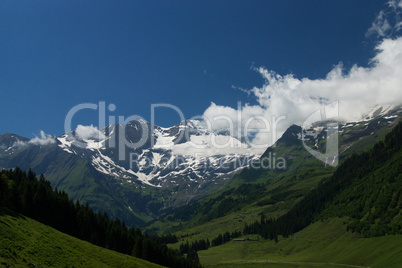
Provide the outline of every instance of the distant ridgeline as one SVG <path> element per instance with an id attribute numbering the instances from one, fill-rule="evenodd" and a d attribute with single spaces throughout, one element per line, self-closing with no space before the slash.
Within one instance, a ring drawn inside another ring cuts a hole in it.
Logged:
<path id="1" fill-rule="evenodd" d="M 176 250 L 169 249 L 164 242 L 167 239 L 172 241 L 172 236 L 162 237 L 143 235 L 139 229 L 131 228 L 126 227 L 125 223 L 118 219 L 112 220 L 105 214 L 95 213 L 87 204 L 83 205 L 78 202 L 73 202 L 65 192 L 52 189 L 50 182 L 46 181 L 42 174 L 38 180 L 32 171 L 24 172 L 18 168 L 11 170 L 2 170 L 0 174 L 0 213 L 8 213 L 17 212 L 57 229 L 62 232 L 76 237 L 102 247 L 150 261 L 162 265 L 170 267 L 202 267 L 199 263 L 197 252 L 192 252 L 185 258 Z"/>
<path id="2" fill-rule="evenodd" d="M 242 234 L 259 234 L 265 238 L 276 239 L 278 235 L 288 236 L 306 227 L 317 220 L 336 217 L 350 217 L 351 221 L 348 225 L 348 230 L 360 233 L 368 237 L 381 236 L 389 234 L 402 234 L 402 221 L 401 217 L 402 199 L 402 122 L 399 122 L 383 141 L 377 142 L 371 150 L 358 154 L 354 154 L 339 166 L 331 178 L 324 181 L 297 204 L 286 214 L 276 219 L 264 219 L 245 226 Z"/>

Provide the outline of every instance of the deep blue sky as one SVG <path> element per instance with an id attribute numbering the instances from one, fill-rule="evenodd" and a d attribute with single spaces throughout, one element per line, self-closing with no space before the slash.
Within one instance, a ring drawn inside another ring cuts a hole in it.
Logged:
<path id="1" fill-rule="evenodd" d="M 105 101 L 116 105 L 116 111 L 107 115 L 121 115 L 125 117 L 136 114 L 150 120 L 150 106 L 154 103 L 168 103 L 178 106 L 187 118 L 202 114 L 211 102 L 236 108 L 238 101 L 254 104 L 255 100 L 233 86 L 249 89 L 264 83 L 260 75 L 252 70 L 252 66 L 263 66 L 282 75 L 292 73 L 297 77 L 321 78 L 325 76 L 341 60 L 347 68 L 354 64 L 365 66 L 374 54 L 375 39 L 366 38 L 365 33 L 386 1 L 372 0 L 323 0 L 209 1 L 26 1 L 4 0 L 0 2 L 0 85 L 1 101 L 0 134 L 11 132 L 31 138 L 41 130 L 56 136 L 64 134 L 64 120 L 67 113 L 72 107 L 80 103 Z M 164 109 L 157 114 L 157 124 L 167 127 L 178 123 L 180 117 L 172 111 Z M 74 119 L 74 124 L 98 124 L 96 111 L 80 112 Z"/>

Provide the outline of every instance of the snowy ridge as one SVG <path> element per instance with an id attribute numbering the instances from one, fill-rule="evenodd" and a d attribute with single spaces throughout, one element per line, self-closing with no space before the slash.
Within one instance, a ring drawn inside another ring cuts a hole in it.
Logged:
<path id="1" fill-rule="evenodd" d="M 162 128 L 151 124 L 139 118 L 124 126 L 118 125 L 113 125 L 101 130 L 103 140 L 85 139 L 81 140 L 77 138 L 74 132 L 67 133 L 57 138 L 58 146 L 67 153 L 79 155 L 87 159 L 97 171 L 128 183 L 140 183 L 154 187 L 165 187 L 176 186 L 186 182 L 195 187 L 199 187 L 204 182 L 211 181 L 247 166 L 251 160 L 259 156 L 249 154 L 247 150 L 248 146 L 237 139 L 227 135 L 212 133 L 205 129 L 199 121 L 193 120 L 187 120 L 175 126 L 168 128 Z M 125 154 L 121 155 L 119 149 L 119 140 L 122 136 L 120 131 L 125 131 L 125 142 L 130 141 L 135 142 L 141 139 L 144 130 L 150 130 L 147 141 L 140 147 L 125 148 Z"/>
<path id="2" fill-rule="evenodd" d="M 321 141 L 330 137 L 325 137 L 329 131 L 333 135 L 342 133 L 346 134 L 350 131 L 356 129 L 363 133 L 367 133 L 370 135 L 377 129 L 388 125 L 394 122 L 398 118 L 402 117 L 402 106 L 388 105 L 377 106 L 359 120 L 350 122 L 338 122 L 332 125 L 327 122 L 318 122 L 309 126 L 305 126 L 302 130 L 304 135 L 299 135 L 299 139 L 304 141 L 309 146 L 313 148 L 318 149 Z M 340 148 L 341 152 L 349 148 Z M 331 161 L 334 162 L 335 158 Z"/>
<path id="3" fill-rule="evenodd" d="M 169 128 L 164 128 L 153 125 L 143 120 L 134 120 L 125 125 L 112 125 L 101 130 L 102 134 L 102 140 L 91 139 L 77 140 L 73 132 L 67 133 L 58 138 L 58 146 L 68 153 L 82 156 L 90 162 L 94 169 L 101 173 L 112 177 L 125 183 L 137 183 L 149 186 L 166 188 L 187 185 L 194 188 L 199 188 L 205 183 L 209 183 L 233 173 L 249 165 L 250 161 L 259 158 L 259 155 L 251 154 L 248 145 L 226 133 L 215 133 L 207 130 L 200 121 L 188 120 Z M 357 127 L 362 131 L 371 133 L 378 126 L 391 123 L 402 114 L 402 108 L 391 105 L 376 107 L 360 120 L 355 122 L 341 122 L 332 125 L 328 122 L 318 122 L 303 128 L 301 133 L 291 133 L 295 138 L 303 141 L 310 147 L 321 151 L 328 133 L 345 133 Z M 142 141 L 139 146 L 125 146 L 123 155 L 119 146 L 122 138 L 126 139 L 122 143 Z M 332 163 L 337 159 L 331 159 Z"/>
<path id="4" fill-rule="evenodd" d="M 132 121 L 125 125 L 111 125 L 99 131 L 98 139 L 90 137 L 83 139 L 78 139 L 75 132 L 69 132 L 57 138 L 57 146 L 67 153 L 79 156 L 87 160 L 96 171 L 114 178 L 124 183 L 136 183 L 154 187 L 161 187 L 166 188 L 187 185 L 197 188 L 205 183 L 212 182 L 249 165 L 250 161 L 260 157 L 256 154 L 252 154 L 247 144 L 227 133 L 209 131 L 199 120 L 187 120 L 169 128 L 162 128 L 140 119 Z M 357 129 L 366 135 L 373 133 L 376 128 L 389 124 L 402 115 L 401 106 L 385 105 L 375 107 L 366 115 L 362 119 L 355 122 L 339 122 L 334 125 L 327 121 L 314 123 L 310 126 L 304 126 L 301 133 L 292 133 L 292 137 L 301 140 L 308 146 L 316 150 L 324 150 L 324 142 L 329 132 L 333 134 L 340 133 L 347 134 L 349 130 Z M 135 146 L 130 146 L 130 143 L 139 143 Z M 342 151 L 347 148 L 338 148 Z M 3 151 L 9 148 L 5 147 Z"/>
<path id="5" fill-rule="evenodd" d="M 362 117 L 362 121 L 368 121 L 374 119 L 374 118 L 384 116 L 398 108 L 398 106 L 392 105 L 381 105 L 374 107 L 371 111 Z"/>

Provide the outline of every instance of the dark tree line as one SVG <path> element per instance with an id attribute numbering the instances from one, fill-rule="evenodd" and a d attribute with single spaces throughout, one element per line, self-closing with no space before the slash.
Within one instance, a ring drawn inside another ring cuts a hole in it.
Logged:
<path id="1" fill-rule="evenodd" d="M 230 241 L 231 239 L 236 238 L 242 235 L 240 231 L 235 231 L 231 233 L 230 234 L 227 230 L 223 235 L 221 234 L 220 234 L 215 238 L 211 241 L 211 246 L 218 246 Z"/>
<path id="2" fill-rule="evenodd" d="M 90 208 L 88 204 L 81 204 L 79 201 L 73 202 L 64 191 L 53 190 L 50 183 L 41 174 L 38 180 L 35 173 L 30 170 L 27 173 L 17 168 L 13 170 L 2 170 L 0 174 L 0 207 L 4 212 L 10 210 L 24 215 L 65 233 L 99 246 L 143 259 L 159 264 L 170 267 L 200 267 L 198 257 L 196 253 L 187 254 L 186 258 L 181 255 L 179 251 L 168 248 L 165 243 L 177 241 L 177 237 L 168 235 L 163 237 L 150 236 L 142 234 L 141 230 L 137 228 L 128 228 L 125 223 L 117 219 L 110 219 L 106 213 L 96 213 Z"/>
<path id="3" fill-rule="evenodd" d="M 235 231 L 231 233 L 230 234 L 228 231 L 223 234 L 224 235 L 220 234 L 210 242 L 209 239 L 202 239 L 193 241 L 190 245 L 188 241 L 184 244 L 182 243 L 180 246 L 180 253 L 183 254 L 187 254 L 191 252 L 196 252 L 200 250 L 205 250 L 209 248 L 209 247 L 218 246 L 230 241 L 232 239 L 241 236 L 241 232 L 239 231 Z"/>
<path id="4" fill-rule="evenodd" d="M 388 234 L 402 234 L 402 223 L 398 216 L 401 212 L 402 198 L 402 123 L 398 123 L 390 133 L 386 135 L 385 140 L 375 144 L 371 150 L 358 154 L 354 154 L 338 167 L 332 177 L 320 184 L 302 200 L 298 203 L 287 213 L 277 219 L 262 219 L 244 227 L 243 234 L 259 234 L 263 237 L 276 240 L 278 235 L 288 236 L 306 227 L 321 217 L 331 217 L 348 216 L 352 218 L 352 222 L 348 226 L 349 230 L 365 234 L 367 236 L 378 236 Z"/>
<path id="5" fill-rule="evenodd" d="M 210 243 L 209 240 L 199 239 L 201 240 L 197 240 L 193 241 L 190 245 L 188 241 L 185 243 L 180 245 L 180 253 L 183 254 L 187 254 L 193 251 L 205 250 L 209 248 L 210 247 Z"/>
<path id="6" fill-rule="evenodd" d="M 174 235 L 170 234 L 166 234 L 168 235 L 163 235 L 156 238 L 161 242 L 167 244 L 171 244 L 179 242 L 178 241 L 178 240 L 177 236 L 173 234 Z"/>

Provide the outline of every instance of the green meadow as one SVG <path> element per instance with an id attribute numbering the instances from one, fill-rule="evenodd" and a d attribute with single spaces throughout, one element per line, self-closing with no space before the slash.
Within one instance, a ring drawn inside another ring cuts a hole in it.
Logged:
<path id="1" fill-rule="evenodd" d="M 346 226 L 348 222 L 348 218 L 335 218 L 330 220 L 320 221 L 312 224 L 306 228 L 292 236 L 286 238 L 280 237 L 278 242 L 271 240 L 249 241 L 241 242 L 231 241 L 220 246 L 210 248 L 206 250 L 198 252 L 201 263 L 206 267 L 402 267 L 402 235 L 391 235 L 379 237 L 365 238 L 358 234 L 346 231 Z"/>
<path id="2" fill-rule="evenodd" d="M 133 257 L 102 248 L 62 233 L 50 227 L 29 218 L 16 214 L 9 215 L 4 213 L 0 215 L 0 267 L 140 267 L 162 267 L 155 264 Z"/>

